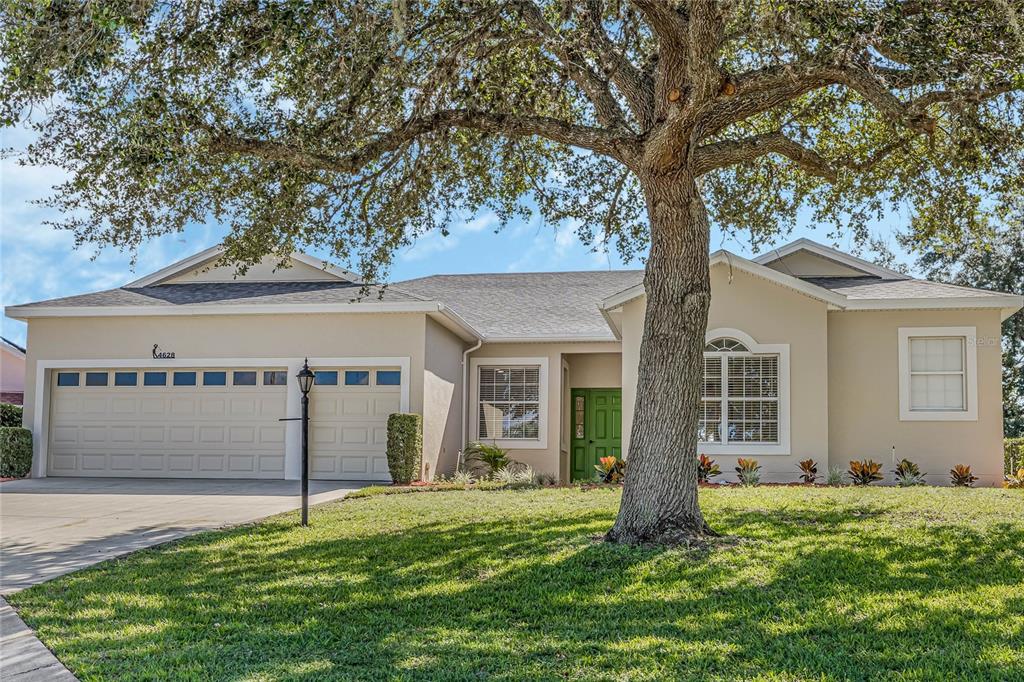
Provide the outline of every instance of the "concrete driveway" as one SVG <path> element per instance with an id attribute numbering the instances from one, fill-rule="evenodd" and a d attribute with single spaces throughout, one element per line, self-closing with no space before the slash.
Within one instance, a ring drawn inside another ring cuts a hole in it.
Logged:
<path id="1" fill-rule="evenodd" d="M 202 531 L 252 521 L 299 507 L 299 481 L 261 481 L 75 478 L 39 478 L 0 483 L 0 596 L 123 554 Z M 367 484 L 362 482 L 310 481 L 311 504 L 334 500 Z"/>

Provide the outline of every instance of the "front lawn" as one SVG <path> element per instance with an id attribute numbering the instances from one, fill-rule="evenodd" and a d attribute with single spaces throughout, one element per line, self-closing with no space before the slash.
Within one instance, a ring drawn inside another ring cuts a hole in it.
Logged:
<path id="1" fill-rule="evenodd" d="M 862 680 L 1024 679 L 1024 493 L 1011 490 L 800 488 L 702 489 L 701 500 L 711 525 L 730 537 L 705 552 L 622 548 L 594 541 L 612 523 L 620 495 L 613 489 L 427 493 L 371 497 L 314 508 L 310 529 L 296 528 L 296 513 L 258 525 L 202 535 L 74 574 L 15 595 L 10 599 L 58 656 L 83 680 L 570 679 Z"/>

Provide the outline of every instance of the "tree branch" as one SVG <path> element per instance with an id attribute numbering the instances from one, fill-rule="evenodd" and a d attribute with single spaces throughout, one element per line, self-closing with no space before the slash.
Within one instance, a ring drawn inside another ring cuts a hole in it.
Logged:
<path id="1" fill-rule="evenodd" d="M 607 130 L 568 123 L 548 116 L 519 116 L 482 111 L 457 109 L 438 111 L 431 115 L 409 119 L 393 130 L 380 134 L 352 153 L 341 156 L 333 156 L 295 146 L 279 140 L 251 138 L 208 126 L 203 126 L 210 136 L 209 149 L 216 153 L 240 153 L 268 160 L 285 162 L 300 168 L 349 174 L 356 173 L 382 156 L 423 135 L 446 129 L 459 128 L 518 137 L 540 137 L 559 143 L 614 157 L 628 166 L 633 159 L 627 142 Z"/>
<path id="2" fill-rule="evenodd" d="M 592 50 L 611 80 L 623 95 L 643 130 L 650 125 L 653 114 L 653 80 L 645 73 L 634 65 L 617 47 L 608 36 L 602 23 L 603 7 L 601 0 L 587 0 L 585 8 L 581 12 L 583 25 Z"/>
<path id="3" fill-rule="evenodd" d="M 529 0 L 522 0 L 515 3 L 521 16 L 529 28 L 544 37 L 561 64 L 565 67 L 573 81 L 584 91 L 594 107 L 599 123 L 609 129 L 629 130 L 624 115 L 605 81 L 592 71 L 583 56 L 574 48 L 566 43 L 554 28 L 545 18 L 540 8 Z"/>
<path id="4" fill-rule="evenodd" d="M 823 178 L 830 182 L 835 182 L 838 176 L 837 171 L 827 161 L 814 151 L 788 138 L 780 130 L 736 140 L 729 140 L 703 145 L 694 151 L 692 161 L 695 176 L 699 176 L 716 169 L 753 160 L 764 155 L 774 153 L 788 158 L 807 173 Z"/>

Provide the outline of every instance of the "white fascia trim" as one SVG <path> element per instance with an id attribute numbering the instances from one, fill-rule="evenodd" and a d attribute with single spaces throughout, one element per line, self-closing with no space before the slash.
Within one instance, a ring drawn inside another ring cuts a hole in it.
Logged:
<path id="1" fill-rule="evenodd" d="M 1008 294 L 979 297 L 934 298 L 868 299 L 848 299 L 844 310 L 853 311 L 878 310 L 933 310 L 956 309 L 1001 309 L 1005 319 L 1024 306 L 1024 297 Z"/>
<path id="2" fill-rule="evenodd" d="M 511 337 L 496 337 L 488 336 L 484 338 L 485 343 L 493 344 L 494 343 L 545 343 L 616 343 L 617 339 L 613 337 L 603 336 L 535 336 Z"/>
<path id="3" fill-rule="evenodd" d="M 643 283 L 641 283 L 614 294 L 602 300 L 599 308 L 603 311 L 610 311 L 621 307 L 627 303 L 640 297 L 645 294 L 645 288 Z"/>
<path id="4" fill-rule="evenodd" d="M 25 358 L 27 354 L 23 350 L 17 347 L 5 340 L 0 339 L 0 345 L 9 352 L 21 358 Z"/>
<path id="5" fill-rule="evenodd" d="M 459 336 L 466 341 L 482 341 L 484 336 L 464 319 L 463 317 L 449 307 L 442 303 L 437 303 L 437 313 L 455 327 L 462 332 Z"/>
<path id="6" fill-rule="evenodd" d="M 435 302 L 389 302 L 361 303 L 306 304 L 200 304 L 137 306 L 101 306 L 59 307 L 10 306 L 5 309 L 5 316 L 20 320 L 39 317 L 97 317 L 229 315 L 350 313 L 369 313 L 440 312 L 442 305 Z"/>
<path id="7" fill-rule="evenodd" d="M 708 443 L 697 442 L 697 451 L 706 455 L 737 456 L 762 455 L 767 456 L 786 456 L 791 454 L 791 411 L 790 388 L 791 381 L 790 362 L 790 344 L 759 344 L 751 336 L 740 330 L 729 328 L 718 328 L 707 332 L 705 342 L 724 337 L 733 338 L 744 343 L 753 354 L 775 354 L 779 356 L 779 442 L 774 444 Z M 726 415 L 723 408 L 723 420 Z"/>
<path id="8" fill-rule="evenodd" d="M 209 261 L 218 257 L 224 250 L 222 245 L 217 245 L 175 262 L 157 271 L 124 285 L 127 288 L 137 288 L 151 285 L 174 276 L 180 273 L 194 269 Z"/>
<path id="9" fill-rule="evenodd" d="M 141 358 L 123 359 L 85 359 L 37 360 L 36 367 L 34 408 L 32 429 L 34 449 L 32 477 L 47 477 L 48 425 L 50 386 L 47 376 L 48 370 L 102 368 L 106 369 L 129 368 L 278 367 L 286 367 L 293 377 L 307 360 L 313 368 L 322 367 L 399 366 L 402 377 L 399 411 L 408 412 L 410 403 L 411 360 L 409 356 L 388 357 L 228 358 L 186 358 L 164 359 Z M 298 480 L 301 475 L 301 435 L 298 422 L 290 421 L 286 423 L 285 458 L 285 480 Z M 290 416 L 298 416 L 301 396 L 297 382 L 289 380 L 285 412 Z"/>
<path id="10" fill-rule="evenodd" d="M 540 381 L 539 408 L 539 438 L 530 440 L 487 439 L 487 442 L 509 450 L 544 450 L 548 447 L 549 361 L 547 356 L 542 357 L 476 357 L 470 359 L 470 369 L 472 376 L 470 383 L 470 420 L 469 427 L 470 441 L 479 441 L 479 422 L 477 418 L 479 401 L 479 366 L 539 366 Z"/>
<path id="11" fill-rule="evenodd" d="M 899 421 L 978 421 L 978 409 L 977 331 L 975 327 L 898 327 L 898 365 Z M 965 337 L 965 359 L 966 409 L 959 411 L 912 411 L 910 404 L 910 369 L 909 346 L 910 339 L 920 337 Z"/>
<path id="12" fill-rule="evenodd" d="M 806 250 L 819 256 L 835 261 L 852 268 L 884 278 L 895 279 L 911 279 L 908 275 L 875 264 L 860 258 L 806 238 L 800 238 L 786 245 L 755 256 L 752 261 L 758 264 L 765 265 L 785 257 L 800 250 Z"/>
<path id="13" fill-rule="evenodd" d="M 289 256 L 293 259 L 302 263 L 316 268 L 342 279 L 357 283 L 361 282 L 359 275 L 351 271 L 335 266 L 324 260 L 310 255 L 303 252 L 295 251 Z"/>

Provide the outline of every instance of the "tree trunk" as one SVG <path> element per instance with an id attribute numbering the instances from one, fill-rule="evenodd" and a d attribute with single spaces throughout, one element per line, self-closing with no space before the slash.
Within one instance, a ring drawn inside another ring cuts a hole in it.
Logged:
<path id="1" fill-rule="evenodd" d="M 640 351 L 637 391 L 623 496 L 616 523 L 606 536 L 609 541 L 631 544 L 690 544 L 714 534 L 704 521 L 697 499 L 696 451 L 701 386 L 703 379 L 703 352 L 710 298 L 708 218 L 695 181 L 687 170 L 641 178 L 650 220 L 651 244 L 644 282 L 647 297 L 644 327 Z"/>

